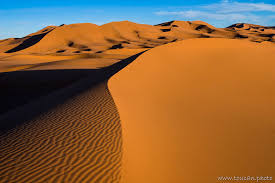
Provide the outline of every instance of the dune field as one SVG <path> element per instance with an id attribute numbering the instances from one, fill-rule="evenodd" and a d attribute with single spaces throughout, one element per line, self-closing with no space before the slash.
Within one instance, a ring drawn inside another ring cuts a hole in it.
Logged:
<path id="1" fill-rule="evenodd" d="M 275 88 L 273 84 L 275 80 L 275 28 L 257 25 L 240 23 L 224 28 L 218 28 L 201 21 L 174 21 L 153 25 L 139 24 L 127 21 L 107 23 L 100 26 L 88 23 L 54 26 L 49 26 L 25 37 L 0 40 L 0 182 L 7 183 L 49 182 L 76 183 L 80 182 L 163 183 L 180 183 L 184 182 L 199 183 L 224 182 L 216 180 L 220 176 L 275 176 L 274 148 L 275 138 Z"/>
<path id="2" fill-rule="evenodd" d="M 112 22 L 100 26 L 89 23 L 84 23 L 56 26 L 49 26 L 35 33 L 33 33 L 22 38 L 13 38 L 2 40 L 0 40 L 0 52 L 4 53 L 29 54 L 53 54 L 62 55 L 86 53 L 103 53 L 106 51 L 116 49 L 134 49 L 151 48 L 168 43 L 193 38 L 218 38 L 241 39 L 246 39 L 255 42 L 262 42 L 266 41 L 275 43 L 275 31 L 274 27 L 266 27 L 258 25 L 240 23 L 232 25 L 226 28 L 217 28 L 211 25 L 201 21 L 173 21 L 155 25 L 138 24 L 133 22 L 125 21 L 120 22 Z"/>

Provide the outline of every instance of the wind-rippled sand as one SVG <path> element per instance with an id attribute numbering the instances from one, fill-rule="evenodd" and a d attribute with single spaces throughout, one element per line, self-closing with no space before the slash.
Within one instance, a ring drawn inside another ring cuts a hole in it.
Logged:
<path id="1" fill-rule="evenodd" d="M 122 145 L 120 120 L 116 108 L 108 90 L 105 82 L 104 82 L 87 90 L 34 119 L 19 127 L 11 130 L 1 135 L 0 164 L 0 182 L 26 183 L 29 182 L 66 182 L 70 183 L 75 182 L 119 182 L 120 178 L 121 160 L 121 145 Z"/>

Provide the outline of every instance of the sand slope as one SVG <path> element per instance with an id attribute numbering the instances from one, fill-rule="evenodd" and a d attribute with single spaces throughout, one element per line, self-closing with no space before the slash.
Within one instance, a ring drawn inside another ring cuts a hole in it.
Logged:
<path id="1" fill-rule="evenodd" d="M 179 183 L 186 182 L 199 183 L 203 182 L 210 183 L 216 182 L 218 176 L 275 176 L 274 158 L 275 128 L 274 120 L 275 98 L 274 74 L 275 62 L 275 47 L 271 45 L 260 44 L 242 40 L 218 39 L 190 39 L 155 48 L 145 53 L 123 70 L 110 79 L 108 86 L 120 113 L 123 135 L 123 182 L 132 183 Z"/>

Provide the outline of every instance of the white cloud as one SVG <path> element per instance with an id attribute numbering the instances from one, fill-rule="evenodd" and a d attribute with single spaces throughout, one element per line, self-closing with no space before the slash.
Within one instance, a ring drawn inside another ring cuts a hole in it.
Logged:
<path id="1" fill-rule="evenodd" d="M 232 2 L 228 1 L 229 0 L 225 0 L 218 3 L 202 6 L 201 7 L 201 8 L 219 12 L 224 13 L 243 12 L 255 12 L 264 11 L 275 12 L 275 5 L 271 4 L 259 3 L 241 3 L 236 1 Z"/>
<path id="2" fill-rule="evenodd" d="M 224 20 L 239 21 L 259 21 L 259 17 L 251 14 L 243 15 L 245 14 L 235 13 L 231 13 L 229 14 L 209 12 L 203 11 L 190 10 L 186 11 L 177 11 L 171 12 L 173 11 L 168 11 L 156 12 L 157 15 L 170 15 L 179 16 L 183 18 L 193 19 L 200 18 L 204 18 L 220 20 Z"/>
<path id="3" fill-rule="evenodd" d="M 211 4 L 198 6 L 189 7 L 185 7 L 183 11 L 161 11 L 154 13 L 161 16 L 171 16 L 184 18 L 193 20 L 196 19 L 205 20 L 209 22 L 209 23 L 228 24 L 240 22 L 244 22 L 260 24 L 274 24 L 274 19 L 275 5 L 271 4 L 259 3 L 242 3 L 235 1 L 223 0 L 218 3 Z M 260 11 L 262 13 L 256 13 Z"/>

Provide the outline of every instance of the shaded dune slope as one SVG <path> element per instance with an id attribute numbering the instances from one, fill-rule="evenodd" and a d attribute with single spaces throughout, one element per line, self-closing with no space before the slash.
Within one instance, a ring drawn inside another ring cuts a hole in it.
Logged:
<path id="1" fill-rule="evenodd" d="M 19 51 L 25 49 L 34 45 L 40 41 L 44 36 L 46 36 L 47 33 L 41 33 L 43 34 L 35 35 L 34 35 L 29 38 L 25 40 L 19 45 L 14 48 L 11 49 L 5 52 L 6 53 L 11 53 Z"/>
<path id="2" fill-rule="evenodd" d="M 9 112 L 0 116 L 1 126 L 0 155 L 0 182 L 108 182 L 119 182 L 121 175 L 120 171 L 121 167 L 122 145 L 120 119 L 114 103 L 107 87 L 107 79 L 134 60 L 139 55 L 135 55 L 109 67 L 97 70 L 91 70 L 87 77 L 69 86 L 54 92 L 47 96 Z"/>
<path id="3" fill-rule="evenodd" d="M 28 35 L 22 38 L 12 38 L 0 41 L 0 52 L 3 51 L 6 53 L 11 53 L 19 51 L 25 49 L 34 45 L 37 43 L 45 36 L 50 32 L 56 28 L 56 26 L 48 26 L 34 33 Z"/>
<path id="4" fill-rule="evenodd" d="M 275 176 L 274 158 L 275 128 L 274 120 L 275 98 L 274 76 L 275 61 L 275 47 L 271 45 L 264 45 L 243 40 L 217 39 L 190 39 L 157 47 L 145 53 L 134 62 L 111 78 L 108 85 L 119 112 L 122 125 L 123 137 L 123 182 L 136 183 L 163 183 L 172 182 L 176 183 L 185 182 L 199 183 L 203 182 L 210 183 L 217 182 L 218 176 Z"/>
<path id="5" fill-rule="evenodd" d="M 69 69 L 65 70 L 30 70 L 9 72 L 0 74 L 0 83 L 1 87 L 0 94 L 0 98 L 1 102 L 0 107 L 0 115 L 9 111 L 17 107 L 30 102 L 43 96 L 45 96 L 54 91 L 63 88 L 70 86 L 71 84 L 80 80 L 88 76 L 92 72 L 96 72 L 96 70 L 90 69 Z"/>

